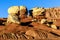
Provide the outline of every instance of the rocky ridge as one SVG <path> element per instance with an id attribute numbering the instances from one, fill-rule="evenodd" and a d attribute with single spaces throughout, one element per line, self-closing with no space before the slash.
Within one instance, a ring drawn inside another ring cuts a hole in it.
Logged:
<path id="1" fill-rule="evenodd" d="M 45 12 L 45 16 L 37 16 L 37 19 L 42 20 L 40 19 L 46 18 L 49 22 L 49 20 L 53 20 L 53 24 L 57 26 L 57 29 L 53 29 L 53 28 L 46 26 L 48 25 L 42 24 L 38 21 L 37 20 L 33 21 L 30 21 L 35 19 L 31 17 L 30 16 L 26 18 L 20 20 L 21 24 L 17 25 L 19 24 L 9 23 L 11 24 L 6 24 L 7 18 L 0 18 L 0 40 L 60 40 L 60 20 L 59 22 L 60 18 L 60 15 L 59 17 L 60 13 L 60 9 L 58 8 L 47 8 L 43 10 L 45 10 L 44 14 Z"/>

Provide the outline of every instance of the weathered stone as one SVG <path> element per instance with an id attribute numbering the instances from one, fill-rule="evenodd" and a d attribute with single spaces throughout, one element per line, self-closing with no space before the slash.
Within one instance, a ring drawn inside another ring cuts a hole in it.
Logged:
<path id="1" fill-rule="evenodd" d="M 8 9 L 8 13 L 9 15 L 8 16 L 7 23 L 15 23 L 20 24 L 18 17 L 19 15 L 18 16 L 19 12 L 18 14 L 19 10 L 19 7 L 17 6 L 13 6 Z"/>
<path id="2" fill-rule="evenodd" d="M 58 10 L 60 10 L 57 6 L 56 8 L 47 8 L 45 14 L 46 12 L 46 17 L 49 19 L 60 19 L 60 11 Z"/>
<path id="3" fill-rule="evenodd" d="M 51 28 L 56 29 L 57 29 L 57 26 L 52 24 L 51 27 Z"/>
<path id="4" fill-rule="evenodd" d="M 41 15 L 45 14 L 43 12 L 45 11 L 44 8 L 33 8 L 32 11 L 33 9 L 32 13 L 34 18 L 35 17 Z"/>
<path id="5" fill-rule="evenodd" d="M 5 19 L 7 20 L 1 19 L 0 20 L 0 24 L 1 22 L 0 26 L 0 39 L 3 40 L 39 40 L 37 39 L 42 40 L 44 39 L 45 40 L 49 40 L 52 39 L 50 40 L 55 39 L 53 40 L 57 39 L 58 40 L 59 39 L 60 40 L 60 30 L 56 28 L 60 27 L 60 8 L 37 8 L 37 7 L 32 9 L 31 11 L 31 15 L 27 17 L 27 11 L 25 6 L 12 6 L 14 7 L 10 7 L 8 10 L 8 15 L 9 13 L 8 18 Z M 3 22 L 6 22 L 6 20 L 10 22 L 8 23 L 13 23 L 11 24 L 5 25 L 1 25 L 2 24 L 6 24 Z M 20 25 L 22 24 L 18 25 L 20 22 L 24 24 L 25 25 Z M 32 16 L 33 16 L 33 17 L 32 18 Z M 25 17 L 26 17 L 26 18 L 25 19 Z M 19 22 L 19 23 L 18 24 L 18 22 Z M 45 22 L 46 22 L 46 23 L 45 24 Z"/>
<path id="6" fill-rule="evenodd" d="M 24 6 L 20 6 L 20 11 L 19 9 L 20 14 L 19 17 L 22 18 L 26 18 L 27 16 L 27 8 Z"/>
<path id="7" fill-rule="evenodd" d="M 29 30 L 24 34 L 29 35 L 33 37 L 36 38 L 40 39 L 38 38 L 40 38 L 37 32 L 33 30 Z"/>
<path id="8" fill-rule="evenodd" d="M 46 19 L 42 19 L 41 22 L 41 24 L 43 24 L 47 22 L 47 20 Z"/>

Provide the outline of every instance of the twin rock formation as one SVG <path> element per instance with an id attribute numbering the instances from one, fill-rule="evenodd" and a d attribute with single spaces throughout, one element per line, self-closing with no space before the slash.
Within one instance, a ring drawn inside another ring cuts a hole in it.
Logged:
<path id="1" fill-rule="evenodd" d="M 8 9 L 8 13 L 9 15 L 8 15 L 7 23 L 17 23 L 17 24 L 20 24 L 20 21 L 21 19 L 28 18 L 28 16 L 31 16 L 31 18 L 34 18 L 31 21 L 39 21 L 41 24 L 44 24 L 45 23 L 46 25 L 51 27 L 55 29 L 57 29 L 56 26 L 59 26 L 59 25 L 53 25 L 56 24 L 55 22 L 59 19 L 60 19 L 60 9 L 59 8 L 38 8 L 38 7 L 33 8 L 31 10 L 29 10 L 30 13 L 30 15 L 28 15 L 28 12 L 27 12 L 28 11 L 27 8 L 25 6 L 13 6 Z M 49 22 L 52 22 L 52 24 L 49 24 Z M 27 15 L 28 15 L 28 16 Z"/>

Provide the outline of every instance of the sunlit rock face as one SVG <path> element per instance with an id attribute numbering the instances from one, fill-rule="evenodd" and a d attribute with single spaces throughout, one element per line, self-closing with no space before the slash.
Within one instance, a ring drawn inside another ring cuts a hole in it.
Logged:
<path id="1" fill-rule="evenodd" d="M 40 8 L 36 7 L 31 9 L 33 11 L 31 12 L 33 17 L 35 17 L 45 14 L 43 12 L 46 10 L 44 8 Z"/>
<path id="2" fill-rule="evenodd" d="M 59 23 L 60 17 L 60 7 L 55 7 L 53 8 L 44 8 L 46 9 L 45 16 L 47 19 L 53 21 L 54 24 L 58 26 L 60 26 L 60 21 Z"/>
<path id="3" fill-rule="evenodd" d="M 20 23 L 18 17 L 18 13 L 19 15 L 18 10 L 19 12 L 19 7 L 17 6 L 13 6 L 9 8 L 8 11 L 8 16 L 7 23 L 15 23 L 19 24 Z"/>
<path id="4" fill-rule="evenodd" d="M 32 8 L 30 11 L 30 14 L 34 17 L 38 16 L 39 14 L 39 16 L 46 15 L 44 16 L 48 19 L 60 19 L 60 7 L 49 8 L 45 8 L 35 7 L 36 8 Z"/>
<path id="5" fill-rule="evenodd" d="M 20 13 L 19 17 L 22 19 L 22 18 L 26 18 L 27 17 L 27 13 L 28 11 L 26 7 L 24 6 L 20 6 L 19 14 Z"/>
<path id="6" fill-rule="evenodd" d="M 46 17 L 52 19 L 60 19 L 60 8 L 58 7 L 54 8 L 46 8 Z"/>
<path id="7" fill-rule="evenodd" d="M 8 11 L 8 16 L 7 23 L 15 23 L 20 24 L 20 18 L 25 18 L 27 15 L 26 11 L 27 11 L 25 6 L 13 6 L 9 8 Z"/>

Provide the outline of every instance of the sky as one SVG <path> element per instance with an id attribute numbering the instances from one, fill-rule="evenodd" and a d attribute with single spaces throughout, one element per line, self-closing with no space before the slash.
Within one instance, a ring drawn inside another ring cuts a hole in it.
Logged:
<path id="1" fill-rule="evenodd" d="M 34 7 L 42 7 L 46 8 L 55 7 L 60 7 L 60 0 L 0 0 L 0 18 L 4 18 L 8 17 L 8 12 L 7 11 L 9 7 L 14 6 L 26 6 L 28 9 L 29 10 Z"/>

